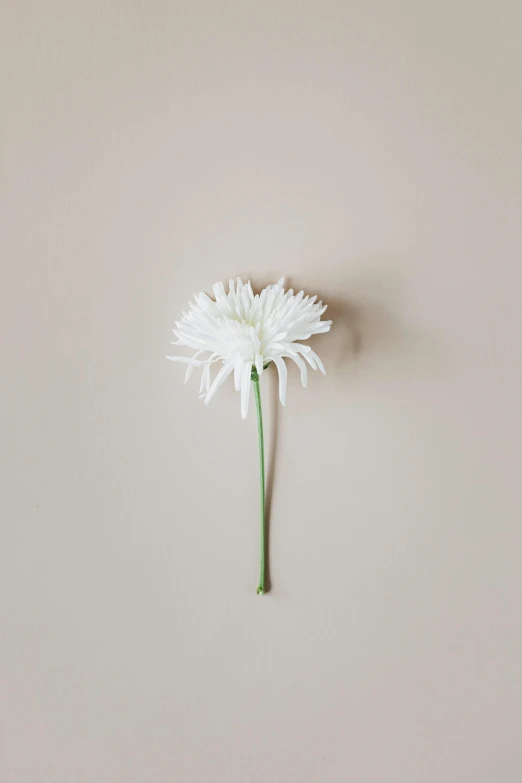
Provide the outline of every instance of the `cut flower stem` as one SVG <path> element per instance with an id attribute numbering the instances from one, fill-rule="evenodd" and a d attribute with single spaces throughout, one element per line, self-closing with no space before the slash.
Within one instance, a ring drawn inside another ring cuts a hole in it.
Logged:
<path id="1" fill-rule="evenodd" d="M 260 567 L 259 584 L 257 590 L 257 595 L 263 595 L 266 591 L 265 585 L 267 565 L 267 536 L 266 513 L 265 490 L 265 472 L 264 449 L 264 437 L 261 400 L 260 383 L 259 376 L 257 370 L 253 368 L 251 377 L 254 388 L 256 403 L 258 427 L 259 451 L 260 477 Z"/>

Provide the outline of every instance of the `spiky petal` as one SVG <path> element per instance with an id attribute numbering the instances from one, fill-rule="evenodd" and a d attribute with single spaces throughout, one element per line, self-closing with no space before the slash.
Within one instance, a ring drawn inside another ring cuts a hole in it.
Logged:
<path id="1" fill-rule="evenodd" d="M 195 295 L 195 300 L 173 330 L 177 338 L 173 344 L 195 350 L 193 357 L 169 356 L 165 358 L 188 364 L 185 380 L 189 379 L 195 365 L 203 368 L 199 395 L 208 403 L 229 375 L 233 373 L 235 389 L 241 393 L 241 412 L 243 420 L 247 416 L 250 393 L 250 379 L 253 368 L 261 375 L 266 364 L 273 361 L 279 372 L 279 396 L 282 404 L 286 405 L 287 370 L 285 359 L 291 359 L 299 367 L 303 387 L 307 382 L 307 363 L 314 370 L 318 368 L 325 374 L 324 365 L 310 346 L 300 343 L 313 335 L 329 331 L 332 322 L 320 320 L 327 306 L 300 292 L 295 296 L 292 289 L 285 292 L 283 278 L 254 295 L 250 282 L 244 284 L 239 277 L 236 283 L 230 279 L 228 294 L 221 282 L 213 286 L 214 300 L 203 292 Z M 218 362 L 222 365 L 212 383 L 210 375 L 211 365 Z"/>

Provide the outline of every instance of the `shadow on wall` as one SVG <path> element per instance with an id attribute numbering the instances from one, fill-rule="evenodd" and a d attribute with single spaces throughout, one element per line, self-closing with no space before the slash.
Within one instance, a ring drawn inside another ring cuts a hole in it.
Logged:
<path id="1" fill-rule="evenodd" d="M 342 366 L 349 365 L 362 356 L 377 355 L 391 357 L 410 350 L 414 332 L 406 325 L 405 316 L 406 305 L 398 276 L 393 274 L 388 269 L 379 274 L 372 274 L 341 280 L 335 291 L 322 290 L 318 292 L 319 296 L 329 307 L 323 317 L 333 320 L 330 339 L 323 344 L 331 370 L 337 370 Z M 319 341 L 317 337 L 312 337 L 309 343 L 319 350 Z"/>
<path id="2" fill-rule="evenodd" d="M 327 339 L 322 335 L 313 336 L 307 341 L 326 363 L 329 373 L 355 369 L 360 356 L 379 355 L 396 356 L 412 350 L 414 339 L 414 331 L 406 325 L 404 318 L 405 305 L 400 283 L 400 275 L 393 273 L 388 266 L 380 272 L 374 271 L 365 275 L 347 276 L 346 271 L 352 264 L 346 263 L 334 285 L 318 289 L 314 282 L 303 281 L 304 286 L 289 278 L 286 285 L 298 292 L 303 287 L 305 291 L 315 294 L 329 307 L 322 318 L 334 321 Z M 367 266 L 375 266 L 375 262 L 368 261 Z M 360 269 L 361 265 L 359 260 L 354 266 Z"/>
<path id="3" fill-rule="evenodd" d="M 340 279 L 334 291 L 325 287 L 317 293 L 328 307 L 323 317 L 334 321 L 327 340 L 320 340 L 324 335 L 312 336 L 308 342 L 325 362 L 329 374 L 354 374 L 371 368 L 371 375 L 376 382 L 383 377 L 389 385 L 395 381 L 402 385 L 407 377 L 408 383 L 415 384 L 424 377 L 439 376 L 442 369 L 447 370 L 448 355 L 442 344 L 441 335 L 426 327 L 426 321 L 417 301 L 409 296 L 409 286 L 405 285 L 402 272 L 386 269 L 379 274 Z M 378 395 L 381 386 L 376 384 L 374 388 Z"/>

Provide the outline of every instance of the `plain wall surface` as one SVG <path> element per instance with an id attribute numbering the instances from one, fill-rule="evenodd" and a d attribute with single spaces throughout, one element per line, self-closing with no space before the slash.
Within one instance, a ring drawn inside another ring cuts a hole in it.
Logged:
<path id="1" fill-rule="evenodd" d="M 522 436 L 521 193 L 521 10 L 519 2 L 412 1 L 124 2 L 4 2 L 0 35 L 1 363 L 0 778 L 3 783 L 332 783 L 514 783 L 522 778 L 521 481 Z M 275 456 L 270 539 L 272 592 L 256 597 L 259 547 L 257 433 L 254 407 L 244 423 L 231 379 L 204 408 L 195 377 L 183 387 L 184 367 L 167 362 L 173 325 L 194 293 L 237 274 L 260 287 L 284 275 L 292 287 L 323 296 L 335 326 L 313 342 L 329 374 L 312 374 L 306 391 L 290 366 L 287 408 L 277 405 L 273 372 L 262 377 L 270 467 Z"/>

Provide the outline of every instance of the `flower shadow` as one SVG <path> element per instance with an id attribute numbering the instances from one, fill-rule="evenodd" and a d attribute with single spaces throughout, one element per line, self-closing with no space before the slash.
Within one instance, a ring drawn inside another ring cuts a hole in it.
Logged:
<path id="1" fill-rule="evenodd" d="M 306 341 L 321 356 L 329 372 L 351 372 L 357 368 L 360 360 L 364 355 L 365 363 L 372 361 L 389 366 L 390 360 L 399 360 L 404 364 L 406 357 L 418 368 L 419 353 L 428 351 L 432 356 L 434 346 L 427 346 L 428 336 L 404 319 L 402 303 L 392 286 L 378 285 L 371 281 L 366 285 L 360 279 L 347 297 L 326 291 L 318 291 L 318 297 L 329 306 L 322 318 L 333 321 L 327 340 L 322 339 L 324 335 L 314 335 Z"/>

